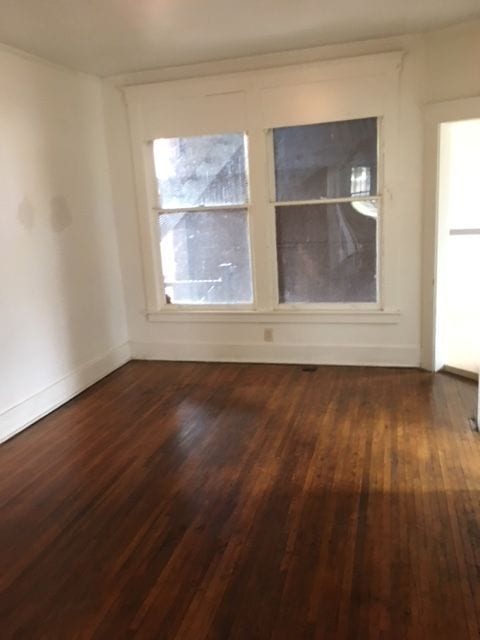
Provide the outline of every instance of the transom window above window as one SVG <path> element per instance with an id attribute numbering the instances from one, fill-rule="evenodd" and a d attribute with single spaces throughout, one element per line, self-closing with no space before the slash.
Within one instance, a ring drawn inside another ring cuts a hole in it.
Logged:
<path id="1" fill-rule="evenodd" d="M 305 304 L 318 303 L 373 303 L 377 301 L 377 216 L 379 201 L 377 190 L 377 118 L 356 120 L 278 128 L 273 129 L 274 191 L 279 297 L 279 303 Z"/>
<path id="2" fill-rule="evenodd" d="M 219 135 L 157 139 L 153 143 L 159 223 L 161 264 L 166 303 L 191 305 L 251 304 L 253 300 L 250 249 L 248 233 L 248 181 L 246 167 L 246 136 L 242 133 Z"/>

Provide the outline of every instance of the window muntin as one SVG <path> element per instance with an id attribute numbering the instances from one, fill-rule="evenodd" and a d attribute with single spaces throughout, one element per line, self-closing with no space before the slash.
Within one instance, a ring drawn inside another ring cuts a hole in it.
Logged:
<path id="1" fill-rule="evenodd" d="M 242 133 L 220 135 L 157 139 L 153 141 L 153 151 L 159 219 L 160 255 L 166 304 L 201 305 L 252 304 L 253 293 L 248 222 L 248 194 L 246 152 L 246 136 Z"/>
<path id="2" fill-rule="evenodd" d="M 377 118 L 277 128 L 273 130 L 274 194 L 278 279 L 278 300 L 280 304 L 339 304 L 376 303 L 378 298 L 377 271 L 378 218 L 379 198 L 377 191 Z"/>

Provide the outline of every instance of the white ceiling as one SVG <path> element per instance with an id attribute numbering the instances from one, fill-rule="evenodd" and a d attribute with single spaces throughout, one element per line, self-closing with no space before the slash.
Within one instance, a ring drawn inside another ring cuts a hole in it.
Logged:
<path id="1" fill-rule="evenodd" d="M 0 42 L 72 68 L 102 76 L 132 71 L 327 44 L 434 29 L 480 15 L 480 0 L 0 0 Z"/>

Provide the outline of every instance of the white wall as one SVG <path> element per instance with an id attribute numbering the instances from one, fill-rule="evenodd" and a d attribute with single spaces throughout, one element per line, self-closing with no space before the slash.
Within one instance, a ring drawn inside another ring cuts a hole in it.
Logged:
<path id="1" fill-rule="evenodd" d="M 478 69 L 480 54 L 480 20 L 424 35 L 368 41 L 182 67 L 146 71 L 111 78 L 104 81 L 103 87 L 122 267 L 125 282 L 129 331 L 133 352 L 137 357 L 156 358 L 184 358 L 210 360 L 307 361 L 342 363 L 417 365 L 431 366 L 432 327 L 431 323 L 434 233 L 430 214 L 424 215 L 424 186 L 423 143 L 425 106 L 434 102 L 480 94 L 480 75 Z M 395 204 L 398 218 L 395 234 L 383 239 L 397 251 L 396 280 L 390 283 L 388 293 L 393 314 L 389 321 L 382 324 L 353 320 L 324 317 L 318 320 L 277 322 L 270 316 L 260 317 L 254 322 L 233 322 L 225 317 L 201 319 L 190 316 L 153 322 L 146 318 L 145 286 L 136 213 L 137 208 L 126 110 L 120 88 L 125 86 L 275 67 L 306 62 L 337 59 L 399 50 L 405 52 L 400 79 L 400 95 L 398 103 L 398 148 L 394 151 L 399 176 L 395 190 L 386 194 Z M 263 342 L 263 328 L 273 326 L 275 339 L 273 344 Z"/>
<path id="2" fill-rule="evenodd" d="M 123 295 L 113 214 L 100 85 L 97 79 L 64 70 L 4 48 L 0 50 L 0 74 L 2 85 L 0 96 L 0 424 L 0 442 L 124 362 L 129 357 Z"/>
<path id="3" fill-rule="evenodd" d="M 446 29 L 435 31 L 425 35 L 425 99 L 427 103 L 444 101 L 470 97 L 480 95 L 480 70 L 479 66 L 480 52 L 480 20 L 474 20 Z"/>
<path id="4" fill-rule="evenodd" d="M 425 105 L 424 140 L 425 138 L 423 177 L 424 189 L 423 212 L 422 319 L 422 353 L 421 364 L 426 368 L 436 369 L 444 363 L 443 354 L 435 350 L 436 316 L 436 294 L 441 300 L 443 293 L 435 290 L 437 262 L 442 263 L 441 244 L 437 247 L 437 237 L 443 233 L 442 220 L 437 220 L 438 185 L 439 129 L 442 122 L 480 118 L 480 72 L 478 62 L 480 58 L 480 21 L 476 20 L 454 27 L 431 33 L 425 36 L 425 70 L 424 89 Z"/>

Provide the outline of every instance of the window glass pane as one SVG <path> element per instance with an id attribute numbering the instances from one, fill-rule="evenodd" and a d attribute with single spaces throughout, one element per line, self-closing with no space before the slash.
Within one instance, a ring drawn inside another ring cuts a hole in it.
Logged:
<path id="1" fill-rule="evenodd" d="M 297 205 L 276 207 L 277 251 L 278 256 L 279 298 L 281 303 L 376 302 L 376 254 L 377 208 L 375 201 L 355 201 L 350 203 L 315 205 Z"/>
<path id="2" fill-rule="evenodd" d="M 245 134 L 231 134 L 182 138 L 155 139 L 153 145 L 155 170 L 157 182 L 158 203 L 161 208 L 175 208 L 219 205 L 242 204 L 247 203 L 247 193 L 245 159 Z"/>
<path id="3" fill-rule="evenodd" d="M 365 119 L 328 123 L 279 128 L 273 130 L 276 190 L 276 201 L 293 201 L 356 196 L 375 195 L 377 188 L 377 118 Z"/>
<path id="4" fill-rule="evenodd" d="M 162 266 L 167 302 L 185 304 L 252 303 L 251 271 L 247 215 L 246 210 L 226 211 L 216 210 L 211 212 L 195 213 L 191 212 L 163 214 L 159 215 Z"/>

